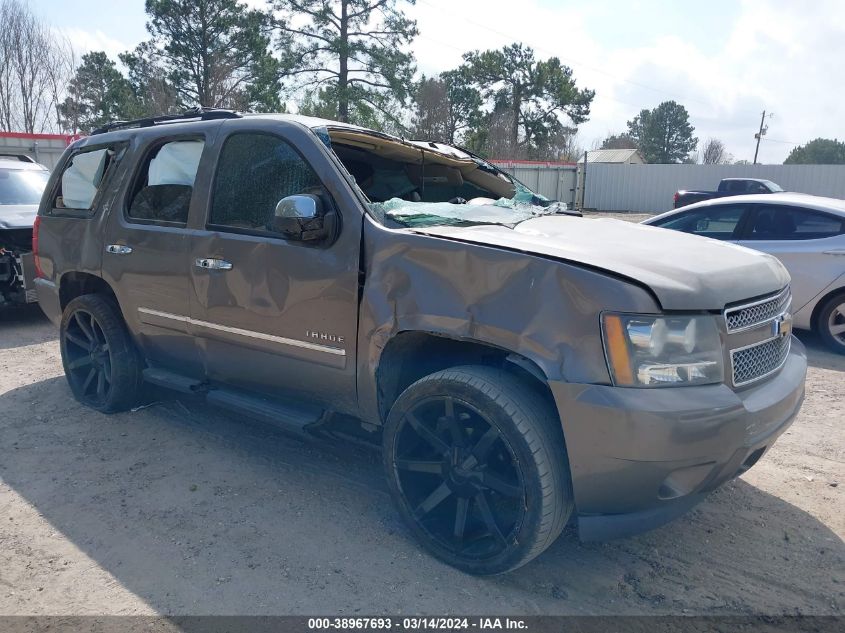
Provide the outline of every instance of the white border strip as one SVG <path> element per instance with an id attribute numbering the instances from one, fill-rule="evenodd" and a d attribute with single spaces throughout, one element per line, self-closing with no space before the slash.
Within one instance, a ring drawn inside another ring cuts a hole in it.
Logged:
<path id="1" fill-rule="evenodd" d="M 168 313 L 147 308 L 139 307 L 138 312 L 145 314 L 214 330 L 222 331 L 238 335 L 316 351 L 342 356 L 346 355 L 347 350 L 288 338 L 222 325 L 194 319 L 190 317 Z"/>

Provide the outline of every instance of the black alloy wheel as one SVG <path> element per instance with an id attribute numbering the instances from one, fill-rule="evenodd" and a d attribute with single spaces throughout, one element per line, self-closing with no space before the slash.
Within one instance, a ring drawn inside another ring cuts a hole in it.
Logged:
<path id="1" fill-rule="evenodd" d="M 402 493 L 420 527 L 434 540 L 457 556 L 471 558 L 487 558 L 502 553 L 513 539 L 522 521 L 526 504 L 523 480 L 515 454 L 499 430 L 471 405 L 449 396 L 436 396 L 419 402 L 407 412 L 398 432 L 397 456 L 394 465 Z"/>
<path id="2" fill-rule="evenodd" d="M 518 567 L 544 550 L 560 534 L 572 507 L 566 455 L 556 417 L 539 395 L 503 370 L 472 366 L 437 372 L 414 383 L 400 397 L 392 409 L 385 430 L 385 466 L 393 496 L 402 515 L 420 541 L 438 558 L 471 574 L 499 573 Z"/>
<path id="3" fill-rule="evenodd" d="M 104 412 L 114 412 L 128 409 L 138 402 L 141 391 L 141 360 L 127 331 L 121 315 L 114 303 L 102 296 L 93 294 L 78 297 L 72 300 L 64 310 L 60 330 L 60 344 L 63 364 L 67 380 L 76 399 L 88 406 Z"/>
<path id="4" fill-rule="evenodd" d="M 69 380 L 78 386 L 77 392 L 86 400 L 90 399 L 92 403 L 101 404 L 107 402 L 112 383 L 112 362 L 108 343 L 102 328 L 94 316 L 85 310 L 79 309 L 74 312 L 67 325 L 64 335 L 67 362 L 66 366 Z"/>

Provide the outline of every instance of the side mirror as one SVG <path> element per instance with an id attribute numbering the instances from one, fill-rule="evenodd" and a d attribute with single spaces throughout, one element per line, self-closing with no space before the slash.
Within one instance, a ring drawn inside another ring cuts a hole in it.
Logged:
<path id="1" fill-rule="evenodd" d="M 702 218 L 704 219 L 699 219 L 696 223 L 695 232 L 703 232 L 708 230 L 710 225 L 710 220 L 706 218 Z"/>
<path id="2" fill-rule="evenodd" d="M 336 214 L 333 210 L 327 212 L 322 200 L 318 195 L 308 194 L 301 194 L 285 197 L 277 203 L 273 216 L 268 225 L 268 229 L 279 234 L 290 240 L 311 242 L 323 240 L 329 237 L 333 236 L 336 223 Z"/>

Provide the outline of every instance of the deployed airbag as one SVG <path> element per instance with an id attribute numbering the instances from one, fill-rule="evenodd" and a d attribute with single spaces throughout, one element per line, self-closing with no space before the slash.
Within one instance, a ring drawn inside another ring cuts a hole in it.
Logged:
<path id="1" fill-rule="evenodd" d="M 62 202 L 66 208 L 77 209 L 90 209 L 97 192 L 97 188 L 103 176 L 107 150 L 102 149 L 94 151 L 81 153 L 73 157 L 72 164 L 62 173 Z"/>
<path id="2" fill-rule="evenodd" d="M 159 151 L 155 158 L 150 161 L 147 184 L 151 186 L 166 185 L 183 185 L 192 187 L 194 183 L 204 145 L 203 141 L 192 141 L 177 141 L 166 144 Z"/>

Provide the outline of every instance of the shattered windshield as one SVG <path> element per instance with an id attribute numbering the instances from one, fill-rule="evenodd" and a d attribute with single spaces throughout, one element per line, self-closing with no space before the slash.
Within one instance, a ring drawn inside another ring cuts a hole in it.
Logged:
<path id="1" fill-rule="evenodd" d="M 568 212 L 565 204 L 550 200 L 533 192 L 515 178 L 470 152 L 440 143 L 406 140 L 352 126 L 312 128 L 317 137 L 333 152 L 366 200 L 373 216 L 381 222 L 402 227 L 423 227 L 441 225 L 499 224 L 510 226 L 539 215 Z"/>
<path id="2" fill-rule="evenodd" d="M 396 198 L 381 202 L 370 203 L 370 207 L 376 215 L 388 218 L 407 228 L 453 225 L 497 224 L 512 226 L 530 218 L 567 211 L 565 204 L 549 200 L 532 192 L 521 184 L 516 184 L 516 194 L 511 198 L 476 198 L 468 201 L 456 202 L 428 202 L 412 201 Z"/>

